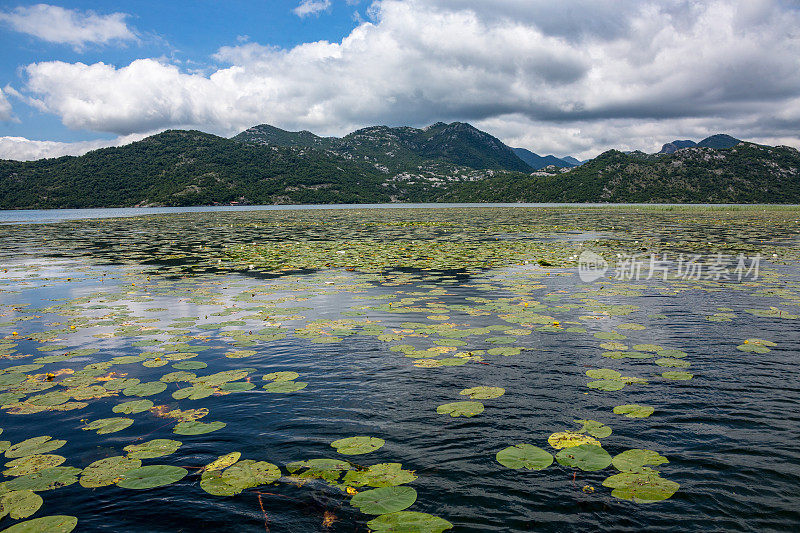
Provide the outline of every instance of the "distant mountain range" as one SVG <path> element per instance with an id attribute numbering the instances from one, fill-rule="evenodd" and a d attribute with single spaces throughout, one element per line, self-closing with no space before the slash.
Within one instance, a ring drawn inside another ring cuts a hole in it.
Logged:
<path id="1" fill-rule="evenodd" d="M 677 140 L 664 144 L 658 154 L 668 154 L 673 153 L 680 149 L 697 146 L 718 149 L 726 149 L 734 147 L 742 141 L 726 134 L 717 134 L 706 138 L 696 143 L 690 140 Z"/>
<path id="2" fill-rule="evenodd" d="M 361 129 L 342 137 L 321 137 L 307 131 L 291 132 L 267 125 L 255 126 L 229 139 L 197 131 L 170 130 L 124 146 L 97 150 L 76 158 L 71 156 L 26 162 L 0 160 L 0 208 L 59 208 L 231 204 L 344 203 L 472 201 L 477 202 L 617 202 L 800 203 L 800 152 L 792 148 L 761 146 L 721 134 L 699 141 L 672 141 L 657 154 L 611 150 L 585 162 L 569 157 L 539 156 L 526 149 L 508 147 L 498 139 L 465 123 L 455 122 L 450 124 L 436 123 L 425 128 L 375 126 Z"/>

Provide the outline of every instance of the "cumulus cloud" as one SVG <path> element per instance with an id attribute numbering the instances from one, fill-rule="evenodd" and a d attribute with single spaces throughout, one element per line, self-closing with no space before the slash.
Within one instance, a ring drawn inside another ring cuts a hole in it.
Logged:
<path id="1" fill-rule="evenodd" d="M 10 103 L 4 93 L 2 89 L 0 89 L 0 121 L 7 121 L 12 119 L 12 108 Z"/>
<path id="2" fill-rule="evenodd" d="M 23 161 L 57 157 L 68 155 L 79 156 L 96 149 L 115 146 L 120 146 L 140 140 L 150 134 L 135 134 L 124 136 L 109 140 L 98 140 L 74 142 L 64 142 L 32 140 L 22 137 L 14 137 L 8 136 L 0 137 L 0 159 L 19 160 Z"/>
<path id="3" fill-rule="evenodd" d="M 372 123 L 424 125 L 440 119 L 470 121 L 513 145 L 531 148 L 538 152 L 577 153 L 584 157 L 608 147 L 653 149 L 674 138 L 699 138 L 722 130 L 749 139 L 797 139 L 800 122 L 800 11 L 779 0 L 645 1 L 577 0 L 571 1 L 505 0 L 489 3 L 478 0 L 384 0 L 371 5 L 372 21 L 361 23 L 340 42 L 315 41 L 286 49 L 251 42 L 220 48 L 213 58 L 222 65 L 209 74 L 184 72 L 173 63 L 143 58 L 125 66 L 42 61 L 25 67 L 26 91 L 41 110 L 57 114 L 68 127 L 123 135 L 170 127 L 193 127 L 229 135 L 260 122 L 291 129 L 309 129 L 323 135 L 342 134 Z"/>
<path id="4" fill-rule="evenodd" d="M 303 0 L 298 6 L 293 9 L 294 13 L 301 18 L 312 15 L 316 15 L 332 6 L 330 0 Z"/>
<path id="5" fill-rule="evenodd" d="M 122 13 L 114 13 L 106 15 L 99 15 L 92 11 L 83 12 L 45 4 L 38 4 L 30 6 L 21 6 L 7 12 L 0 12 L 0 20 L 11 26 L 15 31 L 28 34 L 48 42 L 71 45 L 77 50 L 81 50 L 87 43 L 107 44 L 113 41 L 137 40 L 136 34 L 127 26 L 125 20 L 129 15 Z"/>

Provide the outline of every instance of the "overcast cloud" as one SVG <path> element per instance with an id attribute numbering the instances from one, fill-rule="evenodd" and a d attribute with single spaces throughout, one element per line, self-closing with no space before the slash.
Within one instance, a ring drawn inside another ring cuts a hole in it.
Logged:
<path id="1" fill-rule="evenodd" d="M 469 121 L 513 146 L 529 147 L 538 153 L 590 157 L 610 147 L 653 151 L 674 138 L 698 139 L 722 131 L 753 141 L 800 146 L 800 13 L 795 4 L 776 0 L 658 1 L 576 1 L 386 0 L 372 4 L 372 20 L 361 24 L 339 43 L 311 42 L 287 50 L 256 42 L 220 48 L 212 59 L 217 65 L 207 74 L 189 73 L 163 59 L 145 58 L 120 66 L 49 61 L 25 65 L 19 91 L 40 110 L 55 114 L 69 128 L 127 136 L 170 128 L 194 128 L 230 136 L 257 123 L 268 123 L 287 129 L 307 129 L 323 135 L 340 135 L 369 124 L 424 125 L 436 121 Z M 15 141 L 17 152 L 0 142 L 0 157 L 20 157 L 23 141 Z M 0 119 L 12 113 L 0 92 Z"/>

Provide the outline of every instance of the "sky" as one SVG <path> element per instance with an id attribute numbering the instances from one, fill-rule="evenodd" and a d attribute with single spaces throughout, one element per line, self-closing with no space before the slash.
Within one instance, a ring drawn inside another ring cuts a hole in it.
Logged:
<path id="1" fill-rule="evenodd" d="M 0 159 L 29 159 L 82 154 L 91 149 L 126 144 L 167 129 L 195 129 L 228 137 L 262 122 L 286 129 L 340 136 L 371 124 L 425 126 L 438 121 L 470 123 L 511 145 L 539 153 L 590 158 L 607 149 L 658 151 L 663 143 L 676 139 L 698 140 L 721 131 L 752 142 L 800 147 L 800 3 L 796 0 L 559 0 L 274 0 L 129 0 L 125 2 L 84 1 L 41 3 L 0 1 Z"/>

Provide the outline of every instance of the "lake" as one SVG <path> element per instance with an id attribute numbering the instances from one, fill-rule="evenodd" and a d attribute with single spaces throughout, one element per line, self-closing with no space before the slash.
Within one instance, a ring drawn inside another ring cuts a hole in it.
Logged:
<path id="1" fill-rule="evenodd" d="M 264 531 L 277 532 L 428 531 L 501 532 L 548 531 L 788 531 L 800 527 L 800 209 L 794 206 L 597 206 L 513 205 L 292 206 L 0 212 L 0 447 L 5 465 L 0 482 L 1 528 L 75 531 Z"/>

